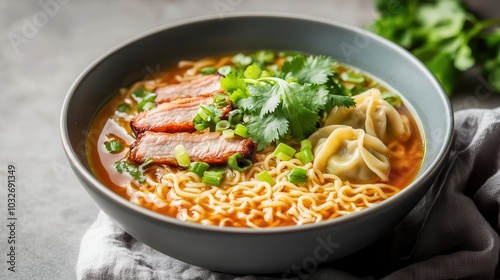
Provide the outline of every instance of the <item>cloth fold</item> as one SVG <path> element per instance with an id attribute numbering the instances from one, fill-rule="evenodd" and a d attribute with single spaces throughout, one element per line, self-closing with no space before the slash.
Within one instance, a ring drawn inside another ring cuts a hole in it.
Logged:
<path id="1" fill-rule="evenodd" d="M 333 263 L 320 266 L 318 270 L 308 275 L 300 275 L 301 279 L 474 279 L 500 279 L 500 266 L 498 261 L 500 253 L 500 108 L 492 110 L 471 109 L 455 113 L 455 134 L 451 151 L 445 167 L 432 187 L 414 209 L 384 237 L 368 247 Z M 281 275 L 253 276 L 237 276 L 213 272 L 174 259 L 159 252 L 136 240 L 113 223 L 102 211 L 96 221 L 85 234 L 82 240 L 76 271 L 77 279 L 203 279 L 224 280 L 228 279 L 249 280 L 281 279 Z"/>

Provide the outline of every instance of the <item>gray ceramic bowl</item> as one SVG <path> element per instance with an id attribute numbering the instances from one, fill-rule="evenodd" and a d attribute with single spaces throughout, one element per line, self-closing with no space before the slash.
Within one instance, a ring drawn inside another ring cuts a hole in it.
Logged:
<path id="1" fill-rule="evenodd" d="M 453 117 L 448 99 L 433 75 L 412 55 L 395 45 L 361 29 L 333 22 L 300 16 L 268 14 L 241 14 L 223 17 L 210 17 L 184 21 L 159 28 L 128 41 L 110 51 L 96 61 L 79 77 L 70 90 L 64 103 L 61 120 L 62 138 L 65 151 L 72 168 L 86 190 L 102 210 L 127 232 L 139 240 L 157 250 L 182 261 L 217 271 L 240 274 L 277 272 L 287 274 L 293 266 L 308 268 L 346 256 L 368 245 L 378 239 L 407 214 L 423 196 L 435 179 L 443 164 L 449 149 L 452 136 Z M 265 229 L 223 228 L 188 223 L 158 214 L 130 203 L 111 191 L 92 175 L 85 153 L 85 143 L 91 121 L 99 109 L 118 89 L 144 77 L 154 70 L 174 64 L 180 59 L 197 58 L 213 54 L 261 49 L 292 50 L 315 54 L 323 54 L 335 57 L 338 61 L 349 64 L 369 73 L 387 83 L 404 96 L 418 114 L 425 137 L 426 151 L 421 170 L 413 183 L 396 196 L 372 208 L 340 218 L 311 225 Z"/>

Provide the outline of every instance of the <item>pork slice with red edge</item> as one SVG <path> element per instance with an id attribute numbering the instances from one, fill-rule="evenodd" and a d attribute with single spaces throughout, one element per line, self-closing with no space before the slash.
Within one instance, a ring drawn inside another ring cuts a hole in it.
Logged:
<path id="1" fill-rule="evenodd" d="M 249 138 L 233 137 L 235 138 L 224 138 L 221 133 L 217 132 L 189 133 L 174 133 L 152 132 L 148 131 L 140 135 L 132 146 L 129 159 L 132 161 L 140 164 L 149 159 L 158 164 L 166 164 L 178 166 L 177 160 L 174 155 L 174 148 L 178 145 L 184 145 L 192 162 L 196 161 L 205 162 L 209 164 L 222 164 L 227 163 L 228 158 L 236 153 L 240 153 L 244 157 L 253 161 L 256 149 L 256 144 Z"/>
<path id="2" fill-rule="evenodd" d="M 157 88 L 154 92 L 158 95 L 155 100 L 156 103 L 161 103 L 183 98 L 205 96 L 209 95 L 213 92 L 221 89 L 220 85 L 220 81 L 222 78 L 222 76 L 218 74 L 213 74 L 200 77 L 193 80 L 165 86 Z"/>

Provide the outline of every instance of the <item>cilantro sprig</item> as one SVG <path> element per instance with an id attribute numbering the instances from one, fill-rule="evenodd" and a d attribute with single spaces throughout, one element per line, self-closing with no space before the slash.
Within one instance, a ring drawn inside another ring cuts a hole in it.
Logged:
<path id="1" fill-rule="evenodd" d="M 500 71 L 498 67 L 500 63 L 500 49 L 499 30 L 490 30 L 492 26 L 500 26 L 500 19 L 493 19 L 481 21 L 467 11 L 461 0 L 416 0 L 412 1 L 398 0 L 377 0 L 376 5 L 381 15 L 368 29 L 408 49 L 423 62 L 427 65 L 441 83 L 446 92 L 451 95 L 459 79 L 461 73 L 471 68 L 476 64 L 480 65 L 488 78 L 489 83 L 495 90 L 500 92 Z"/>
<path id="2" fill-rule="evenodd" d="M 333 79 L 334 75 L 332 68 L 334 62 L 332 58 L 323 56 L 313 56 L 295 55 L 285 62 L 280 70 L 274 73 L 261 69 L 257 63 L 250 64 L 242 71 L 229 73 L 221 81 L 221 87 L 229 94 L 233 104 L 244 112 L 243 122 L 248 129 L 249 136 L 257 143 L 259 151 L 273 142 L 291 138 L 298 140 L 305 139 L 317 129 L 321 114 L 326 109 L 335 106 L 341 106 L 350 107 L 356 105 L 351 97 L 342 95 L 340 91 L 340 85 Z"/>

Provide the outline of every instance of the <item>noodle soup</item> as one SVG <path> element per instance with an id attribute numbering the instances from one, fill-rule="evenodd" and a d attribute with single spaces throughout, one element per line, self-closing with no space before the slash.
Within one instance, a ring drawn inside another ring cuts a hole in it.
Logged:
<path id="1" fill-rule="evenodd" d="M 98 137 L 89 137 L 87 148 L 90 163 L 96 176 L 112 190 L 135 204 L 184 221 L 218 226 L 241 227 L 271 227 L 299 225 L 324 221 L 365 209 L 391 197 L 410 184 L 420 168 L 424 152 L 424 144 L 415 118 L 397 94 L 391 92 L 373 78 L 347 66 L 336 63 L 332 58 L 283 52 L 258 51 L 254 53 L 217 56 L 193 61 L 181 61 L 153 79 L 141 81 L 121 90 L 99 112 L 93 122 L 91 131 L 100 131 Z"/>

